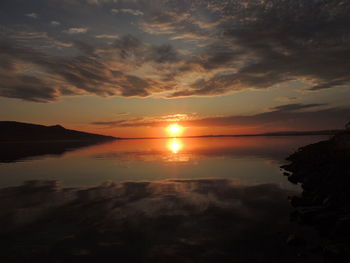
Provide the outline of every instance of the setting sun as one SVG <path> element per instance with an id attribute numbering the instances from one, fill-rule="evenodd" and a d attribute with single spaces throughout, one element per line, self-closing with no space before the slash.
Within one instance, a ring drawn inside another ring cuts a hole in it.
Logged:
<path id="1" fill-rule="evenodd" d="M 177 124 L 172 124 L 167 127 L 167 131 L 170 136 L 174 136 L 175 137 L 181 135 L 183 128 L 183 127 Z"/>

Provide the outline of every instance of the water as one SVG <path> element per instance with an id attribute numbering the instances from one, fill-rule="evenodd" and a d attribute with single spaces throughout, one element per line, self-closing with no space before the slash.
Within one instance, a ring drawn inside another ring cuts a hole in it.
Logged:
<path id="1" fill-rule="evenodd" d="M 300 188 L 288 182 L 279 169 L 285 158 L 301 146 L 326 139 L 318 136 L 300 136 L 296 137 L 259 137 L 126 140 L 90 145 L 57 143 L 53 144 L 4 144 L 0 149 L 0 221 L 2 225 L 0 232 L 0 245 L 4 262 L 24 262 L 29 259 L 36 262 L 108 262 L 111 257 L 123 262 L 306 262 L 317 262 L 318 258 L 301 258 L 304 247 L 293 248 L 285 244 L 289 234 L 296 232 L 311 236 L 310 230 L 290 222 L 289 217 L 292 210 L 287 197 L 299 194 Z"/>
<path id="2" fill-rule="evenodd" d="M 67 146 L 59 150 L 57 144 L 50 145 L 43 150 L 40 144 L 21 146 L 21 143 L 6 146 L 17 153 L 6 159 L 7 150 L 2 153 L 2 163 L 0 163 L 0 187 L 19 185 L 28 180 L 60 180 L 66 187 L 89 186 L 97 185 L 104 181 L 124 181 L 141 180 L 150 181 L 174 178 L 190 179 L 207 178 L 219 178 L 234 179 L 238 183 L 248 185 L 267 183 L 277 184 L 284 188 L 294 188 L 281 174 L 279 167 L 286 157 L 301 146 L 320 140 L 324 138 L 315 136 L 296 136 L 292 137 L 251 137 L 229 138 L 146 139 L 142 140 L 124 140 L 108 142 L 107 143 L 72 149 Z M 25 152 L 21 156 L 20 151 Z"/>

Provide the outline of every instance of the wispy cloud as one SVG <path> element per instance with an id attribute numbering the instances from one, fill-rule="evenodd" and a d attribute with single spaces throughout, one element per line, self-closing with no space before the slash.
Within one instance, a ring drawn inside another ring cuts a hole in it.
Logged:
<path id="1" fill-rule="evenodd" d="M 279 97 L 275 99 L 275 100 L 283 102 L 288 102 L 293 101 L 298 99 L 298 97 L 293 97 L 295 96 L 291 97 Z"/>
<path id="2" fill-rule="evenodd" d="M 149 126 L 163 126 L 173 122 L 182 122 L 190 120 L 194 118 L 194 115 L 184 114 L 174 114 L 170 115 L 161 116 L 149 117 L 135 117 L 131 118 L 114 120 L 110 121 L 98 121 L 90 123 L 93 125 L 96 125 L 112 127 L 128 127 Z"/>
<path id="3" fill-rule="evenodd" d="M 120 37 L 118 34 L 102 34 L 100 35 L 96 35 L 95 38 L 100 39 L 116 39 Z"/>
<path id="4" fill-rule="evenodd" d="M 54 26 L 58 26 L 62 24 L 58 21 L 51 21 L 51 23 L 50 24 Z"/>
<path id="5" fill-rule="evenodd" d="M 168 116 L 119 119 L 115 121 L 104 121 L 94 122 L 90 124 L 111 127 L 162 127 L 166 126 L 171 122 L 177 122 L 185 126 L 192 127 L 228 127 L 240 129 L 244 128 L 253 128 L 262 131 L 277 130 L 314 130 L 342 128 L 350 116 L 350 108 L 342 108 L 332 107 L 322 104 L 287 104 L 274 107 L 264 112 L 252 115 L 234 115 L 224 116 L 202 117 L 184 115 L 179 118 L 168 118 Z"/>
<path id="6" fill-rule="evenodd" d="M 42 52 L 37 50 L 22 46 L 16 43 L 0 43 L 0 54 L 3 59 L 1 65 L 0 78 L 2 84 L 0 88 L 0 96 L 18 98 L 31 101 L 46 102 L 54 101 L 61 96 L 68 95 L 94 94 L 100 96 L 123 96 L 128 97 L 135 96 L 144 97 L 149 96 L 155 92 L 165 91 L 170 88 L 160 82 L 147 77 L 140 77 L 121 70 L 116 70 L 114 60 L 118 57 L 121 61 L 125 60 L 125 63 L 129 63 L 132 58 L 134 53 L 142 52 L 144 61 L 153 61 L 159 63 L 165 63 L 174 59 L 168 55 L 169 49 L 165 49 L 145 46 L 136 39 L 126 36 L 114 42 L 111 50 L 96 50 L 92 47 L 84 43 L 77 42 L 73 45 L 80 50 L 80 54 L 75 57 L 63 59 L 61 57 L 49 56 Z M 21 68 L 30 68 L 31 70 L 22 71 Z M 36 72 L 42 72 L 38 75 Z"/>
<path id="7" fill-rule="evenodd" d="M 111 9 L 111 12 L 114 14 L 123 13 L 132 15 L 137 16 L 141 16 L 145 14 L 141 11 L 136 9 Z"/>
<path id="8" fill-rule="evenodd" d="M 74 45 L 69 42 L 64 40 L 60 40 L 54 36 L 48 34 L 48 32 L 42 31 L 34 31 L 29 28 L 24 28 L 20 30 L 16 28 L 6 27 L 0 27 L 0 38 L 6 39 L 3 43 L 15 42 L 28 47 L 35 41 L 36 45 L 45 48 L 51 48 L 70 47 Z"/>
<path id="9" fill-rule="evenodd" d="M 36 19 L 40 16 L 38 14 L 33 12 L 34 13 L 27 13 L 26 16 L 34 19 Z"/>
<path id="10" fill-rule="evenodd" d="M 70 34 L 83 34 L 87 32 L 88 30 L 88 28 L 84 27 L 77 27 L 73 28 L 70 28 L 64 31 L 65 33 Z"/>

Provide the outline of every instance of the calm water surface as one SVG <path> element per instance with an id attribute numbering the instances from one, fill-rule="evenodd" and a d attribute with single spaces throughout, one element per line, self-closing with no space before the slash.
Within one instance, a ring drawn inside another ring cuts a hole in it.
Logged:
<path id="1" fill-rule="evenodd" d="M 299 147 L 323 139 L 323 137 L 292 137 L 218 138 L 130 140 L 115 141 L 81 148 L 82 145 L 56 144 L 30 144 L 3 145 L 0 149 L 0 248 L 2 262 L 110 262 L 111 258 L 123 262 L 215 263 L 220 262 L 279 262 L 320 262 L 319 258 L 303 257 L 305 247 L 291 247 L 286 244 L 286 239 L 295 232 L 309 235 L 309 230 L 290 221 L 291 208 L 287 197 L 299 194 L 299 189 L 288 182 L 279 169 L 285 158 Z M 317 244 L 307 244 L 316 248 Z"/>
<path id="2" fill-rule="evenodd" d="M 0 165 L 0 187 L 18 185 L 28 180 L 60 180 L 64 186 L 92 186 L 108 180 L 117 181 L 143 180 L 148 181 L 160 180 L 172 178 L 190 179 L 207 178 L 222 178 L 235 180 L 239 183 L 249 185 L 268 183 L 274 183 L 279 185 L 283 188 L 294 188 L 281 174 L 279 167 L 286 157 L 301 146 L 324 139 L 326 137 L 310 136 L 296 136 L 292 137 L 257 137 L 223 138 L 155 139 L 133 140 L 120 140 L 76 149 L 66 148 L 59 150 L 54 147 L 36 152 L 38 145 L 30 146 L 12 145 L 6 147 L 11 147 L 14 154 L 9 158 L 5 158 L 8 151 L 2 153 L 3 161 Z M 22 155 L 16 151 L 24 151 Z M 28 148 L 35 148 L 29 152 Z"/>

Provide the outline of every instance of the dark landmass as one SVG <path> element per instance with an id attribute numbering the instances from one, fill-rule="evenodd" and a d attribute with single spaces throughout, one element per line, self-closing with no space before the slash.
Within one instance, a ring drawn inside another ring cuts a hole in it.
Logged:
<path id="1" fill-rule="evenodd" d="M 175 179 L 153 182 L 124 182 L 120 183 L 106 182 L 98 186 L 89 188 L 62 188 L 57 181 L 30 181 L 20 186 L 0 189 L 0 234 L 1 258 L 3 262 L 113 262 L 138 263 L 142 262 L 159 263 L 167 262 L 172 263 L 186 262 L 190 263 L 269 262 L 273 263 L 320 262 L 311 258 L 304 258 L 297 248 L 288 246 L 285 241 L 293 227 L 289 220 L 290 207 L 286 196 L 296 194 L 271 184 L 248 186 L 239 185 L 233 181 L 224 179 L 210 179 L 194 180 Z"/>
<path id="2" fill-rule="evenodd" d="M 118 138 L 113 137 L 72 130 L 66 129 L 59 125 L 51 126 L 47 126 L 34 124 L 24 123 L 12 121 L 0 121 L 0 143 L 17 142 L 38 142 L 67 141 L 100 141 L 113 140 Z"/>
<path id="3" fill-rule="evenodd" d="M 286 159 L 291 163 L 281 167 L 286 171 L 285 174 L 291 182 L 301 184 L 303 191 L 301 196 L 294 196 L 291 200 L 292 205 L 297 209 L 292 218 L 303 224 L 311 225 L 318 230 L 322 237 L 323 243 L 320 249 L 324 256 L 325 262 L 344 262 L 344 256 L 349 259 L 350 253 L 350 146 L 350 131 L 345 131 L 335 135 L 331 139 L 303 147 Z"/>
<path id="4" fill-rule="evenodd" d="M 10 121 L 0 121 L 0 163 L 9 162 L 14 162 L 29 158 L 33 158 L 44 155 L 52 155 L 59 156 L 69 151 L 117 139 L 119 139 L 114 137 L 95 134 L 72 130 L 66 129 L 60 125 L 48 126 Z"/>

